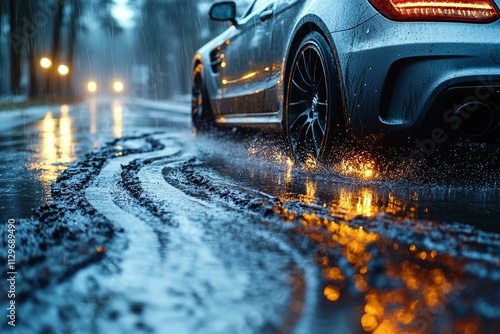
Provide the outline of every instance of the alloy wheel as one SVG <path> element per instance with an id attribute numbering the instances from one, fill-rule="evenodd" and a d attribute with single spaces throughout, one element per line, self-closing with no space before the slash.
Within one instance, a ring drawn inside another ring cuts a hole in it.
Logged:
<path id="1" fill-rule="evenodd" d="M 287 104 L 287 129 L 290 142 L 291 148 L 296 159 L 304 160 L 310 157 L 316 159 L 320 158 L 326 146 L 329 108 L 329 76 L 325 64 L 324 56 L 318 44 L 313 41 L 310 41 L 302 46 L 295 58 L 291 72 L 288 85 Z"/>

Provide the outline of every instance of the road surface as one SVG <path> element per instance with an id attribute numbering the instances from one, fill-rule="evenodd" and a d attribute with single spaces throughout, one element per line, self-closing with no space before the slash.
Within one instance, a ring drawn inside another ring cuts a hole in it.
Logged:
<path id="1" fill-rule="evenodd" d="M 15 328 L 8 324 L 9 318 L 4 316 L 1 329 L 21 333 L 435 333 L 491 333 L 500 332 L 500 172 L 498 168 L 499 151 L 477 147 L 463 149 L 458 160 L 422 168 L 387 161 L 358 148 L 343 152 L 335 165 L 292 164 L 280 140 L 270 135 L 242 134 L 232 131 L 194 135 L 191 128 L 188 103 L 158 103 L 126 99 L 100 99 L 69 106 L 42 107 L 0 113 L 0 173 L 2 233 L 1 247 L 7 267 L 8 235 L 15 234 L 15 298 L 7 297 L 8 285 L 2 293 L 2 306 L 15 301 Z M 15 220 L 15 231 L 8 232 L 8 220 Z"/>

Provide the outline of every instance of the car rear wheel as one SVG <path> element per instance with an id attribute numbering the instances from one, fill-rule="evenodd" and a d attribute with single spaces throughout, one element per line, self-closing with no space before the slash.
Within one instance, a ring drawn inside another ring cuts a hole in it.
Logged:
<path id="1" fill-rule="evenodd" d="M 325 159 L 331 149 L 333 144 L 344 130 L 344 124 L 342 114 L 342 104 L 340 83 L 334 55 L 326 40 L 317 32 L 312 32 L 305 37 L 297 49 L 289 72 L 285 100 L 285 129 L 292 156 L 299 161 L 305 161 L 311 158 L 318 160 Z"/>
<path id="2" fill-rule="evenodd" d="M 195 69 L 193 73 L 192 101 L 192 126 L 195 131 L 205 131 L 211 128 L 214 120 L 212 111 L 210 105 L 208 95 L 203 77 L 203 65 L 198 64 Z"/>

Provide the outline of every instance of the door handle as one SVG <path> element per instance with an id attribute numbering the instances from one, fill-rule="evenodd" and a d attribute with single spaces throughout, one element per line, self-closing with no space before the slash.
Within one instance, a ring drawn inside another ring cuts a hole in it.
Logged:
<path id="1" fill-rule="evenodd" d="M 263 22 L 269 19 L 273 16 L 274 12 L 274 10 L 273 9 L 269 9 L 262 12 L 261 12 L 260 16 L 260 20 Z"/>

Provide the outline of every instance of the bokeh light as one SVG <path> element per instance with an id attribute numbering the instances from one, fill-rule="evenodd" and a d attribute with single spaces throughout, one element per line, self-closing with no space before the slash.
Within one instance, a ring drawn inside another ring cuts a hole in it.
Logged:
<path id="1" fill-rule="evenodd" d="M 95 93 L 97 90 L 97 86 L 96 82 L 92 81 L 88 82 L 87 86 L 87 90 L 92 93 Z"/>
<path id="2" fill-rule="evenodd" d="M 115 81 L 113 85 L 113 88 L 115 92 L 119 93 L 123 91 L 124 89 L 124 84 L 120 81 Z"/>
<path id="3" fill-rule="evenodd" d="M 63 76 L 67 75 L 69 73 L 69 69 L 68 66 L 64 65 L 60 65 L 58 68 L 58 73 Z"/>
<path id="4" fill-rule="evenodd" d="M 51 67 L 52 66 L 52 62 L 49 58 L 45 57 L 42 57 L 40 61 L 40 65 L 41 67 L 46 69 Z"/>

